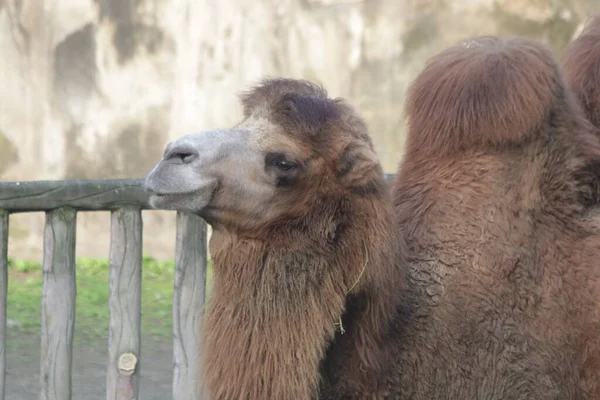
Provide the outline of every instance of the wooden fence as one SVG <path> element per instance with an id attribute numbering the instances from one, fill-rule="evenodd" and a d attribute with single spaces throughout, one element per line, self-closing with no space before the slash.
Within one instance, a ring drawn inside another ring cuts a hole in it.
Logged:
<path id="1" fill-rule="evenodd" d="M 106 386 L 108 400 L 127 400 L 138 399 L 140 342 L 142 249 L 142 210 L 149 209 L 148 196 L 141 187 L 142 180 L 89 180 L 73 181 L 0 182 L 0 400 L 4 400 L 6 368 L 8 249 L 9 214 L 31 212 L 46 212 L 43 258 L 43 287 L 41 325 L 40 400 L 71 400 L 71 369 L 76 300 L 75 250 L 76 238 L 76 219 L 78 211 L 111 211 L 109 305 L 109 354 Z M 196 400 L 197 369 L 196 358 L 205 297 L 207 255 L 205 222 L 198 216 L 177 212 L 176 247 L 173 304 L 173 400 Z M 394 177 L 389 174 L 385 176 L 389 183 Z"/>
<path id="2" fill-rule="evenodd" d="M 43 285 L 41 323 L 40 400 L 71 400 L 71 380 L 73 337 L 77 289 L 75 275 L 76 218 L 79 211 L 111 211 L 109 306 L 109 353 L 106 386 L 108 400 L 127 400 L 138 399 L 139 384 L 142 254 L 142 210 L 149 208 L 147 195 L 141 187 L 141 180 L 91 180 L 87 181 L 0 182 L 0 400 L 4 400 L 6 367 L 8 252 L 9 214 L 25 212 L 45 212 L 46 218 L 43 247 Z M 173 304 L 173 400 L 196 400 L 195 388 L 197 382 L 196 359 L 205 293 L 207 255 L 205 222 L 196 216 L 178 212 L 176 220 L 177 226 Z"/>

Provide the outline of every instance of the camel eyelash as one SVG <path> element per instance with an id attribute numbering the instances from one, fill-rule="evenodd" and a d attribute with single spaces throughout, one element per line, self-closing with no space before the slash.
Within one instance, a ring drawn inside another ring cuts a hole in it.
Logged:
<path id="1" fill-rule="evenodd" d="M 277 152 L 273 152 L 266 155 L 265 160 L 265 164 L 268 166 L 276 167 L 284 172 L 288 172 L 298 167 L 297 163 L 288 159 L 284 153 Z"/>

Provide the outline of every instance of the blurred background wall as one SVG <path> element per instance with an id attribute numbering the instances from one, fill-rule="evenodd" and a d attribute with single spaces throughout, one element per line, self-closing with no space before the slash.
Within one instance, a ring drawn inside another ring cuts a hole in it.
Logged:
<path id="1" fill-rule="evenodd" d="M 386 172 L 393 172 L 402 155 L 404 139 L 403 102 L 406 89 L 429 57 L 464 37 L 486 34 L 519 35 L 546 42 L 560 55 L 565 45 L 575 36 L 593 10 L 598 11 L 600 0 L 147 0 L 0 0 L 0 180 L 85 179 L 143 177 L 160 158 L 165 144 L 180 135 L 196 130 L 231 126 L 242 116 L 236 95 L 265 76 L 305 78 L 322 83 L 332 96 L 345 96 L 366 119 Z M 11 217 L 9 252 L 13 257 L 41 259 L 44 215 L 28 214 Z M 109 213 L 84 213 L 78 215 L 78 256 L 108 257 Z M 144 214 L 145 253 L 161 259 L 172 258 L 174 249 L 174 213 L 150 211 Z"/>

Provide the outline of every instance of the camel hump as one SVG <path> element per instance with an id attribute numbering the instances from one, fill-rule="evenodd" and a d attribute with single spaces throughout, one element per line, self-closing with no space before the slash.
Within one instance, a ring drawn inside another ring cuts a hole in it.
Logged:
<path id="1" fill-rule="evenodd" d="M 565 50 L 563 61 L 563 67 L 566 80 L 568 84 L 582 106 L 587 117 L 597 128 L 600 128 L 600 14 L 590 20 L 582 32 L 573 42 L 569 44 Z"/>
<path id="2" fill-rule="evenodd" d="M 430 59 L 424 70 L 415 80 L 409 89 L 405 112 L 409 121 L 409 134 L 407 144 L 409 151 L 441 153 L 450 153 L 476 147 L 495 145 L 511 142 L 521 142 L 535 133 L 548 114 L 548 110 L 552 108 L 564 93 L 564 86 L 559 67 L 551 51 L 543 44 L 524 38 L 504 39 L 492 36 L 484 36 L 464 41 L 442 52 Z"/>

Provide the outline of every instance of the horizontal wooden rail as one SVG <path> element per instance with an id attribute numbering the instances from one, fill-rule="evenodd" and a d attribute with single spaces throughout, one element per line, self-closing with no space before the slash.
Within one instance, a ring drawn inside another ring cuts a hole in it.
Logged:
<path id="1" fill-rule="evenodd" d="M 143 210 L 151 208 L 148 202 L 149 197 L 142 187 L 143 179 L 118 179 L 116 180 L 81 180 L 47 181 L 0 182 L 0 208 L 12 213 L 23 212 L 35 212 L 48 211 L 62 207 L 69 207 L 79 211 L 110 211 L 129 206 L 136 207 Z M 394 178 L 393 174 L 385 174 L 386 180 L 390 183 Z"/>
<path id="2" fill-rule="evenodd" d="M 121 180 L 86 180 L 48 181 L 0 182 L 0 208 L 12 213 L 23 212 L 49 211 L 61 207 L 69 207 L 79 211 L 104 211 L 115 210 L 122 207 L 131 206 L 143 209 L 149 209 L 148 195 L 142 188 L 143 179 L 123 179 Z"/>

